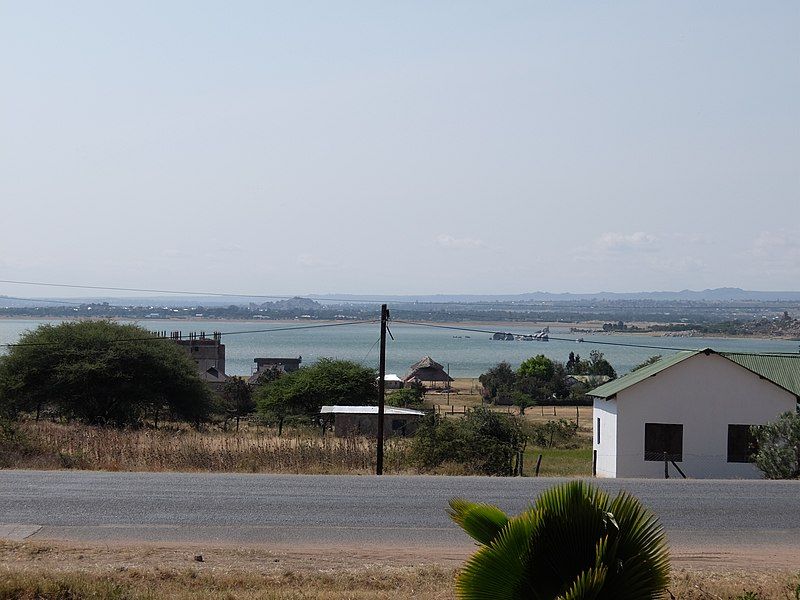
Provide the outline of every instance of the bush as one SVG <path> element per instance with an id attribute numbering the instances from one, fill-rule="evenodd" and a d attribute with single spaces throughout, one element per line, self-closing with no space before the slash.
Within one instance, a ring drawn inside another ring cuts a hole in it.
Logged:
<path id="1" fill-rule="evenodd" d="M 800 414 L 788 412 L 780 416 L 776 422 L 750 428 L 758 448 L 754 456 L 756 465 L 768 479 L 800 479 Z"/>
<path id="2" fill-rule="evenodd" d="M 420 385 L 415 385 L 411 385 L 391 392 L 387 392 L 385 400 L 386 405 L 395 407 L 420 408 L 423 406 L 424 396 L 424 388 Z"/>
<path id="3" fill-rule="evenodd" d="M 514 461 L 520 451 L 524 450 L 526 439 L 518 418 L 496 413 L 480 406 L 467 413 L 463 419 L 449 419 L 435 415 L 430 415 L 417 431 L 413 439 L 411 453 L 411 462 L 421 469 L 429 470 L 447 463 L 458 463 L 466 466 L 477 474 L 508 476 L 514 472 Z"/>

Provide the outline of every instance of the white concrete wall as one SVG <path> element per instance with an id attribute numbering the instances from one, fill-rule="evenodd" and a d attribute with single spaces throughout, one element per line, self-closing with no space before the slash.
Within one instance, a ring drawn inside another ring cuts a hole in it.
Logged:
<path id="1" fill-rule="evenodd" d="M 728 424 L 762 424 L 773 420 L 782 413 L 795 410 L 796 398 L 790 393 L 716 354 L 699 354 L 662 371 L 654 376 L 617 394 L 617 452 L 616 477 L 664 477 L 664 462 L 644 461 L 644 440 L 645 422 L 683 424 L 683 461 L 678 464 L 689 478 L 761 478 L 761 472 L 751 463 L 727 463 Z M 670 464 L 670 476 L 680 476 Z"/>
<path id="2" fill-rule="evenodd" d="M 593 406 L 593 450 L 597 453 L 596 475 L 600 477 L 616 477 L 617 431 L 617 400 L 606 400 L 595 398 Z M 600 441 L 598 444 L 598 418 L 600 426 Z"/>

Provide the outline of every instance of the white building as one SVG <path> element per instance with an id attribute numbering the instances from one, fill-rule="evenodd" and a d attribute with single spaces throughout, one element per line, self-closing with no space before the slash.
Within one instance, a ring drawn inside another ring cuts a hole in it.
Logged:
<path id="1" fill-rule="evenodd" d="M 800 399 L 800 355 L 782 355 L 725 353 L 707 349 L 699 351 L 680 352 L 603 385 L 588 393 L 593 397 L 593 444 L 596 475 L 602 477 L 638 477 L 661 478 L 665 476 L 665 454 L 667 459 L 670 477 L 681 477 L 678 468 L 689 478 L 758 478 L 762 476 L 750 459 L 752 440 L 749 433 L 749 426 L 774 421 L 780 414 L 795 410 Z"/>

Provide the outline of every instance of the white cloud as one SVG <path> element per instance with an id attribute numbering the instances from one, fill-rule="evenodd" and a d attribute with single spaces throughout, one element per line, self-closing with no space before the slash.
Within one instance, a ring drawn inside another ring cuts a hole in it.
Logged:
<path id="1" fill-rule="evenodd" d="M 626 234 L 614 232 L 604 232 L 596 241 L 596 245 L 601 249 L 611 251 L 644 250 L 651 250 L 655 249 L 658 241 L 657 237 L 648 233 L 639 231 L 630 234 Z"/>
<path id="2" fill-rule="evenodd" d="M 435 239 L 438 245 L 445 248 L 465 249 L 472 248 L 484 248 L 487 246 L 485 242 L 479 239 L 464 237 L 466 238 L 459 238 L 446 234 L 441 234 Z"/>

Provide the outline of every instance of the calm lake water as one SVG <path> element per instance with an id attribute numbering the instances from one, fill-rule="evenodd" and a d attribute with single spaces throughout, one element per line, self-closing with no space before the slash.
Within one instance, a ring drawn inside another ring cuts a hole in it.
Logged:
<path id="1" fill-rule="evenodd" d="M 669 355 L 682 349 L 699 349 L 707 347 L 722 351 L 761 352 L 798 352 L 800 341 L 739 338 L 706 338 L 654 337 L 642 335 L 570 335 L 568 328 L 551 327 L 551 336 L 569 338 L 584 337 L 584 343 L 552 340 L 548 342 L 490 340 L 490 334 L 449 330 L 396 323 L 389 325 L 395 340 L 387 339 L 387 372 L 404 375 L 412 364 L 427 354 L 449 368 L 453 377 L 476 377 L 498 362 L 505 360 L 515 367 L 525 359 L 541 353 L 552 359 L 566 361 L 571 350 L 586 358 L 593 349 L 601 351 L 621 375 L 653 354 Z M 226 347 L 226 371 L 230 374 L 250 375 L 254 357 L 302 357 L 305 365 L 324 356 L 352 360 L 377 368 L 380 324 L 354 324 L 346 326 L 270 333 L 268 329 L 306 325 L 310 323 L 187 321 L 143 320 L 138 324 L 154 331 L 205 331 L 209 336 L 213 330 L 225 333 L 260 330 L 256 333 L 222 336 Z M 0 344 L 16 343 L 22 333 L 46 322 L 55 324 L 59 321 L 15 320 L 0 320 Z M 532 333 L 536 331 L 509 323 L 499 330 L 517 333 Z M 604 345 L 609 342 L 657 346 L 665 349 L 654 349 Z M 495 327 L 480 325 L 477 329 L 491 329 Z"/>

